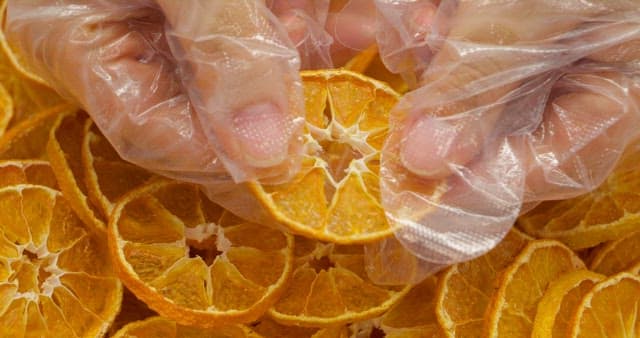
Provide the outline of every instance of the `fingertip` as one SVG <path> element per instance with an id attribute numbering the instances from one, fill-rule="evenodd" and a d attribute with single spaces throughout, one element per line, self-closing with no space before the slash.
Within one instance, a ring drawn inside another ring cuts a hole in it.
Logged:
<path id="1" fill-rule="evenodd" d="M 450 143 L 455 136 L 455 131 L 442 122 L 430 117 L 423 117 L 408 126 L 400 148 L 400 159 L 402 164 L 406 169 L 419 176 L 434 178 L 439 178 L 449 175 L 449 171 L 445 156 Z"/>

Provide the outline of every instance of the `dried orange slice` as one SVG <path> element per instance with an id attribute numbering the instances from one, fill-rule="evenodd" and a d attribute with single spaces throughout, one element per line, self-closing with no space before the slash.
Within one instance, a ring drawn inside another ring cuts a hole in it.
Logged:
<path id="1" fill-rule="evenodd" d="M 532 337 L 538 338 L 547 337 L 565 337 L 568 331 L 570 322 L 577 307 L 580 303 L 584 295 L 590 291 L 596 283 L 605 278 L 603 275 L 586 270 L 577 270 L 565 274 L 561 276 L 556 280 L 551 282 L 539 303 L 533 325 Z"/>
<path id="2" fill-rule="evenodd" d="M 412 288 L 407 294 L 386 313 L 382 317 L 380 326 L 384 332 L 387 338 L 393 338 L 446 337 L 444 330 L 438 322 L 435 311 L 436 303 L 436 297 L 437 281 L 435 277 L 430 277 Z"/>
<path id="3" fill-rule="evenodd" d="M 122 293 L 122 288 L 118 279 L 114 277 L 109 259 L 105 238 L 87 233 L 81 222 L 73 213 L 59 192 L 44 186 L 24 184 L 0 188 L 0 277 L 0 337 L 95 337 L 103 335 L 119 310 Z"/>
<path id="4" fill-rule="evenodd" d="M 329 327 L 361 321 L 379 316 L 389 309 L 397 300 L 410 290 L 410 286 L 381 286 L 373 284 L 366 275 L 364 263 L 364 247 L 359 245 L 345 246 L 315 241 L 297 236 L 295 250 L 295 269 L 288 287 L 283 295 L 269 311 L 271 317 L 282 324 L 312 327 Z"/>
<path id="5" fill-rule="evenodd" d="M 97 206 L 105 218 L 109 216 L 113 208 L 114 203 L 127 192 L 134 189 L 154 176 L 148 171 L 123 160 L 92 121 L 88 120 L 84 125 L 84 129 L 81 152 L 84 182 L 87 188 L 88 196 L 93 205 Z"/>
<path id="6" fill-rule="evenodd" d="M 449 337 L 467 337 L 475 335 L 482 331 L 484 323 L 484 317 L 488 304 L 496 290 L 495 284 L 500 272 L 512 263 L 518 253 L 520 253 L 530 239 L 525 235 L 513 228 L 496 247 L 484 255 L 470 261 L 457 264 L 446 269 L 440 279 L 436 296 L 436 313 L 439 321 Z"/>
<path id="7" fill-rule="evenodd" d="M 311 328 L 295 326 L 288 326 L 282 325 L 266 317 L 265 317 L 253 327 L 253 330 L 265 338 L 295 337 L 298 338 L 348 338 L 349 334 L 348 329 L 344 326 L 340 326 L 320 329 L 318 328 Z"/>
<path id="8" fill-rule="evenodd" d="M 357 72 L 386 83 L 393 89 L 400 93 L 404 93 L 409 90 L 409 86 L 405 81 L 402 76 L 390 72 L 383 63 L 380 57 L 378 48 L 376 44 L 375 44 L 360 52 L 345 64 L 344 68 L 351 71 Z"/>
<path id="9" fill-rule="evenodd" d="M 516 258 L 514 262 L 505 270 L 498 282 L 498 288 L 490 300 L 485 323 L 485 334 L 489 337 L 530 337 L 532 332 L 534 319 L 537 305 L 546 290 L 549 283 L 565 273 L 579 269 L 584 269 L 584 264 L 575 253 L 561 243 L 553 240 L 537 240 L 529 243 Z"/>
<path id="10" fill-rule="evenodd" d="M 640 262 L 640 231 L 636 231 L 598 248 L 593 255 L 590 265 L 590 269 L 605 275 L 612 275 L 630 269 L 636 264 Z"/>
<path id="11" fill-rule="evenodd" d="M 240 325 L 222 327 L 218 327 L 213 329 L 206 329 L 195 327 L 184 326 L 176 323 L 168 319 L 156 316 L 140 321 L 133 322 L 125 326 L 116 333 L 112 338 L 202 338 L 206 337 L 219 338 L 261 338 L 261 336 L 253 332 L 247 327 Z"/>
<path id="12" fill-rule="evenodd" d="M 106 220 L 102 216 L 96 207 L 91 204 L 87 197 L 88 193 L 86 188 L 81 160 L 81 144 L 84 131 L 85 125 L 91 123 L 89 118 L 84 112 L 77 112 L 77 113 L 60 116 L 52 125 L 52 130 L 49 136 L 47 147 L 47 154 L 61 190 L 80 219 L 94 230 L 104 232 L 106 229 Z"/>
<path id="13" fill-rule="evenodd" d="M 123 288 L 122 302 L 120 311 L 114 320 L 108 331 L 108 336 L 111 337 L 118 331 L 126 325 L 152 317 L 157 316 L 157 313 L 148 308 L 146 304 L 135 297 L 127 288 Z"/>
<path id="14" fill-rule="evenodd" d="M 0 138 L 0 159 L 46 159 L 46 147 L 48 140 L 49 133 L 55 120 L 58 116 L 72 113 L 74 108 L 66 104 L 62 104 L 34 115 L 13 127 Z"/>
<path id="15" fill-rule="evenodd" d="M 9 160 L 7 161 L 0 161 L 0 187 L 2 187 L 19 184 L 27 184 L 43 185 L 57 190 L 57 182 L 50 164 L 46 161 L 38 160 Z"/>
<path id="16" fill-rule="evenodd" d="M 109 242 L 111 254 L 116 263 L 116 270 L 126 286 L 152 309 L 160 314 L 181 324 L 208 327 L 250 322 L 259 318 L 279 297 L 292 270 L 293 237 L 274 229 L 262 225 L 246 222 L 231 215 L 202 195 L 197 186 L 166 181 L 157 181 L 130 192 L 115 206 L 109 225 Z"/>
<path id="17" fill-rule="evenodd" d="M 585 295 L 577 309 L 572 321 L 569 337 L 636 337 L 640 335 L 640 277 L 625 272 L 613 276 L 597 284 Z"/>
<path id="18" fill-rule="evenodd" d="M 2 136 L 6 130 L 13 116 L 14 107 L 13 106 L 13 101 L 11 97 L 3 85 L 0 82 L 0 136 Z"/>
<path id="19" fill-rule="evenodd" d="M 518 223 L 521 229 L 533 236 L 560 240 L 573 249 L 577 250 L 592 247 L 607 241 L 614 240 L 638 229 L 640 218 L 640 151 L 634 150 L 626 154 L 621 164 L 606 180 L 598 189 L 588 194 L 571 199 L 562 201 L 545 202 L 519 219 Z"/>
<path id="20" fill-rule="evenodd" d="M 342 70 L 325 70 L 319 71 L 302 72 L 306 106 L 307 132 L 305 136 L 308 153 L 303 159 L 302 169 L 289 183 L 271 186 L 252 183 L 241 185 L 238 189 L 212 197 L 233 212 L 261 223 L 283 225 L 295 233 L 321 240 L 344 244 L 354 244 L 374 241 L 391 235 L 394 229 L 387 221 L 384 211 L 380 203 L 378 174 L 380 150 L 387 134 L 388 124 L 387 119 L 389 111 L 398 99 L 398 94 L 383 83 L 353 72 Z"/>

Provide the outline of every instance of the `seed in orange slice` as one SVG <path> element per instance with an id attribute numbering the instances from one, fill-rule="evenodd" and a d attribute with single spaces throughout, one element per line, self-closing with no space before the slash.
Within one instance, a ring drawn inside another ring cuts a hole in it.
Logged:
<path id="1" fill-rule="evenodd" d="M 88 190 L 85 183 L 82 165 L 81 146 L 85 125 L 91 123 L 89 117 L 82 112 L 60 116 L 52 125 L 52 130 L 49 136 L 46 151 L 61 190 L 75 212 L 85 223 L 94 230 L 104 232 L 106 228 L 106 220 L 95 206 L 88 200 Z"/>
<path id="2" fill-rule="evenodd" d="M 62 104 L 38 113 L 23 121 L 6 132 L 0 139 L 0 159 L 46 159 L 46 147 L 50 131 L 55 120 L 58 116 L 71 113 L 73 110 L 70 105 Z"/>
<path id="3" fill-rule="evenodd" d="M 27 184 L 22 184 L 0 188 L 0 263 L 0 337 L 36 336 L 41 337 L 97 337 L 104 334 L 119 310 L 122 294 L 121 284 L 114 275 L 108 255 L 105 237 L 86 232 L 81 222 L 73 213 L 60 192 L 47 187 Z"/>
<path id="4" fill-rule="evenodd" d="M 485 336 L 492 337 L 530 337 L 532 332 L 534 319 L 538 303 L 543 296 L 549 284 L 563 274 L 579 269 L 584 269 L 584 264 L 575 253 L 561 243 L 553 240 L 539 240 L 529 242 L 511 265 L 505 269 L 497 283 L 498 287 L 491 299 L 485 317 Z"/>
<path id="5" fill-rule="evenodd" d="M 269 315 L 278 322 L 287 325 L 295 325 L 309 327 L 329 327 L 361 321 L 379 316 L 389 309 L 402 295 L 409 291 L 410 286 L 382 286 L 373 284 L 366 275 L 364 264 L 364 247 L 359 245 L 343 246 L 330 243 L 324 243 L 297 236 L 295 251 L 295 268 L 288 287 L 283 295 L 269 311 Z"/>
<path id="6" fill-rule="evenodd" d="M 116 333 L 112 338 L 204 338 L 208 337 L 215 338 L 261 338 L 261 336 L 253 332 L 248 328 L 241 325 L 237 325 L 207 329 L 195 327 L 184 326 L 163 317 L 156 316 L 144 320 L 133 322 L 125 326 Z"/>
<path id="7" fill-rule="evenodd" d="M 106 218 L 110 215 L 116 200 L 120 198 L 127 192 L 134 189 L 154 176 L 148 171 L 123 160 L 92 121 L 88 120 L 84 126 L 83 137 L 81 151 L 84 182 L 86 186 L 89 199 L 102 212 L 102 216 Z"/>
<path id="8" fill-rule="evenodd" d="M 164 317 L 169 318 L 183 325 L 210 327 L 250 322 L 259 318 L 280 296 L 291 273 L 292 263 L 293 237 L 263 225 L 246 222 L 230 215 L 222 208 L 214 204 L 201 194 L 197 186 L 162 180 L 151 183 L 130 192 L 115 206 L 109 225 L 109 242 L 111 254 L 116 264 L 116 270 L 126 286 L 152 309 Z"/>
<path id="9" fill-rule="evenodd" d="M 394 229 L 388 222 L 380 202 L 378 173 L 380 152 L 388 127 L 388 113 L 398 100 L 398 94 L 383 83 L 353 72 L 342 70 L 325 70 L 321 71 L 302 72 L 306 106 L 307 132 L 305 136 L 307 153 L 303 159 L 301 171 L 288 183 L 276 185 L 262 185 L 254 182 L 242 185 L 235 189 L 211 197 L 237 214 L 262 223 L 284 226 L 294 232 L 311 238 L 343 244 L 359 244 L 378 240 L 391 235 Z"/>
<path id="10" fill-rule="evenodd" d="M 57 182 L 49 162 L 40 160 L 8 160 L 4 161 L 0 161 L 0 187 L 2 187 L 19 184 L 30 184 L 41 185 L 56 189 L 57 189 Z"/>
<path id="11" fill-rule="evenodd" d="M 252 329 L 261 336 L 265 338 L 295 337 L 298 338 L 349 338 L 348 329 L 344 326 L 340 326 L 328 328 L 312 328 L 296 326 L 285 326 L 274 321 L 267 317 L 263 317 Z"/>
<path id="12" fill-rule="evenodd" d="M 640 277 L 623 272 L 598 283 L 584 296 L 572 319 L 569 337 L 635 337 L 640 336 Z"/>
<path id="13" fill-rule="evenodd" d="M 574 313 L 585 294 L 589 292 L 595 284 L 605 278 L 603 275 L 586 270 L 576 270 L 565 274 L 550 283 L 542 298 L 538 304 L 533 326 L 532 337 L 540 338 L 547 337 L 566 337 L 571 319 Z"/>
<path id="14" fill-rule="evenodd" d="M 449 337 L 468 337 L 482 332 L 484 321 L 484 315 L 491 299 L 496 290 L 495 285 L 500 273 L 513 262 L 516 256 L 525 246 L 530 238 L 513 228 L 496 247 L 484 255 L 470 261 L 457 264 L 446 269 L 440 279 L 436 296 L 436 313 L 441 324 Z"/>
<path id="15" fill-rule="evenodd" d="M 569 200 L 544 202 L 518 220 L 519 227 L 528 234 L 537 237 L 555 239 L 563 242 L 574 250 L 578 250 L 593 247 L 604 242 L 614 240 L 638 229 L 638 225 L 640 221 L 640 171 L 638 165 L 640 161 L 640 152 L 635 150 L 626 154 L 621 163 L 599 188 L 592 192 Z"/>
<path id="16" fill-rule="evenodd" d="M 628 234 L 614 241 L 608 243 L 601 247 L 597 248 L 593 255 L 590 265 L 590 269 L 599 273 L 606 275 L 612 275 L 630 269 L 640 261 L 640 231 L 636 231 Z"/>
<path id="17" fill-rule="evenodd" d="M 446 337 L 444 330 L 438 322 L 435 311 L 436 302 L 437 280 L 435 277 L 430 277 L 415 286 L 397 303 L 387 312 L 382 316 L 380 326 L 384 332 L 387 338 L 397 338 L 404 337 L 408 338 L 431 337 Z"/>

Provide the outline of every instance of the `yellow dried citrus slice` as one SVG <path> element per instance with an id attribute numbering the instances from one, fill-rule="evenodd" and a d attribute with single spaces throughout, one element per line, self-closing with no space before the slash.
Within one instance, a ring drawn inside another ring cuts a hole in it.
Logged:
<path id="1" fill-rule="evenodd" d="M 516 229 L 512 229 L 496 247 L 484 255 L 470 261 L 454 265 L 445 270 L 440 279 L 436 296 L 436 313 L 439 321 L 449 337 L 467 337 L 475 335 L 482 331 L 484 323 L 484 317 L 488 304 L 496 290 L 495 284 L 500 272 L 512 263 L 518 253 L 520 253 L 530 239 Z"/>
<path id="2" fill-rule="evenodd" d="M 288 287 L 280 299 L 269 311 L 270 317 L 283 324 L 310 327 L 330 327 L 360 321 L 379 316 L 389 309 L 401 296 L 409 291 L 410 286 L 382 286 L 373 284 L 366 275 L 364 263 L 364 247 L 359 245 L 344 246 L 331 243 L 324 243 L 297 236 L 295 250 L 295 268 Z"/>
<path id="3" fill-rule="evenodd" d="M 57 190 L 57 182 L 49 162 L 40 160 L 8 160 L 6 161 L 0 161 L 0 187 L 2 187 L 19 184 L 28 184 L 43 185 Z"/>
<path id="4" fill-rule="evenodd" d="M 553 240 L 539 240 L 529 242 L 511 265 L 507 267 L 498 281 L 498 286 L 489 303 L 485 321 L 485 337 L 530 337 L 532 332 L 534 319 L 537 305 L 550 282 L 556 279 L 565 273 L 579 269 L 584 269 L 584 264 L 575 253 L 561 243 Z"/>
<path id="5" fill-rule="evenodd" d="M 46 159 L 46 147 L 48 140 L 49 133 L 55 120 L 58 116 L 72 113 L 74 108 L 66 104 L 62 104 L 34 115 L 8 130 L 0 139 L 0 159 Z"/>
<path id="6" fill-rule="evenodd" d="M 123 288 L 123 293 L 121 307 L 119 312 L 109 329 L 107 336 L 112 337 L 118 331 L 126 325 L 134 322 L 143 320 L 152 317 L 157 316 L 157 313 L 148 308 L 146 304 L 135 297 L 127 288 Z"/>
<path id="7" fill-rule="evenodd" d="M 104 232 L 106 229 L 106 220 L 100 213 L 96 207 L 91 204 L 87 197 L 88 193 L 86 188 L 81 160 L 81 144 L 84 131 L 85 125 L 91 123 L 89 117 L 84 113 L 80 111 L 74 114 L 62 115 L 52 124 L 52 130 L 49 136 L 48 143 L 46 148 L 48 157 L 56 177 L 61 190 L 71 206 L 81 220 L 94 230 Z"/>
<path id="8" fill-rule="evenodd" d="M 436 301 L 437 279 L 434 277 L 430 277 L 415 286 L 397 303 L 386 313 L 382 317 L 380 326 L 384 332 L 386 338 L 395 338 L 446 337 L 444 330 L 438 322 L 435 311 Z"/>
<path id="9" fill-rule="evenodd" d="M 294 337 L 299 338 L 348 338 L 349 334 L 348 329 L 344 326 L 339 326 L 328 328 L 312 328 L 296 326 L 285 326 L 274 321 L 266 317 L 260 320 L 252 329 L 263 337 L 266 338 Z"/>
<path id="10" fill-rule="evenodd" d="M 13 116 L 14 107 L 13 106 L 13 101 L 11 97 L 3 85 L 0 82 L 0 136 L 2 136 L 6 130 Z"/>
<path id="11" fill-rule="evenodd" d="M 409 90 L 409 86 L 405 81 L 402 76 L 390 72 L 383 63 L 380 57 L 378 48 L 376 44 L 375 44 L 360 52 L 345 64 L 344 68 L 356 72 L 361 73 L 367 76 L 386 83 L 393 89 L 399 93 L 404 93 Z"/>
<path id="12" fill-rule="evenodd" d="M 608 243 L 601 247 L 597 248 L 593 255 L 590 265 L 590 269 L 599 273 L 606 275 L 612 275 L 630 269 L 640 261 L 640 230 L 626 235 L 614 241 Z"/>
<path id="13" fill-rule="evenodd" d="M 595 285 L 584 297 L 578 307 L 571 323 L 570 337 L 635 337 L 640 336 L 640 277 L 624 272 L 613 276 Z"/>
<path id="14" fill-rule="evenodd" d="M 577 270 L 565 274 L 561 276 L 556 280 L 551 282 L 538 305 L 533 325 L 533 329 L 531 337 L 539 338 L 548 337 L 566 337 L 573 314 L 585 295 L 592 289 L 595 284 L 605 278 L 603 275 L 586 270 Z"/>
<path id="15" fill-rule="evenodd" d="M 214 196 L 215 200 L 241 216 L 266 224 L 283 225 L 295 233 L 321 240 L 344 244 L 358 244 L 374 241 L 390 235 L 394 229 L 387 221 L 384 211 L 380 203 L 378 174 L 380 150 L 387 134 L 389 110 L 393 107 L 398 99 L 398 94 L 383 83 L 353 72 L 342 70 L 324 70 L 318 71 L 302 72 L 306 106 L 307 132 L 305 136 L 307 153 L 303 159 L 302 168 L 292 181 L 278 185 L 245 184 L 230 192 Z"/>
<path id="16" fill-rule="evenodd" d="M 228 326 L 211 329 L 207 329 L 180 325 L 175 322 L 165 318 L 156 316 L 140 321 L 133 322 L 125 326 L 116 333 L 112 338 L 205 338 L 209 337 L 214 338 L 261 338 L 261 336 L 255 333 L 245 326 L 239 325 Z"/>
<path id="17" fill-rule="evenodd" d="M 633 151 L 626 154 L 622 163 L 607 179 L 600 187 L 591 193 L 568 200 L 545 202 L 519 219 L 518 223 L 520 228 L 532 236 L 559 240 L 575 250 L 592 247 L 607 241 L 614 240 L 638 229 L 638 224 L 640 220 L 640 151 Z"/>
<path id="18" fill-rule="evenodd" d="M 154 176 L 148 171 L 123 160 L 91 120 L 85 123 L 84 128 L 81 152 L 82 158 L 83 175 L 87 189 L 88 196 L 93 205 L 97 206 L 105 218 L 109 216 L 113 208 L 114 202 L 127 192 L 134 189 Z"/>
<path id="19" fill-rule="evenodd" d="M 231 215 L 204 197 L 197 186 L 167 181 L 156 181 L 126 194 L 115 207 L 109 225 L 109 242 L 111 254 L 116 263 L 116 270 L 126 286 L 140 299 L 156 312 L 181 324 L 208 327 L 245 323 L 258 319 L 280 296 L 292 270 L 293 237 L 274 229 L 262 225 L 246 222 Z"/>
<path id="20" fill-rule="evenodd" d="M 121 283 L 114 275 L 107 251 L 106 238 L 88 233 L 58 191 L 42 186 L 23 184 L 0 188 L 0 267 L 0 337 L 97 337 L 103 335 L 119 310 L 122 293 Z"/>

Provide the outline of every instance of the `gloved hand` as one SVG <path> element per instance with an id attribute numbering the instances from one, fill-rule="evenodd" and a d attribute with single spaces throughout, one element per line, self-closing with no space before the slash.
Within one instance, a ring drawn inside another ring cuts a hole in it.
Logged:
<path id="1" fill-rule="evenodd" d="M 381 173 L 383 202 L 389 217 L 402 226 L 395 236 L 408 249 L 433 268 L 473 258 L 491 249 L 507 232 L 523 209 L 543 200 L 568 198 L 595 189 L 612 169 L 627 144 L 640 135 L 640 11 L 637 0 L 602 1 L 598 0 L 432 1 L 413 2 L 378 0 L 377 4 L 384 28 L 377 37 L 383 58 L 389 68 L 416 80 L 417 88 L 403 97 L 392 113 L 390 134 L 383 151 Z M 433 188 L 445 180 L 444 195 L 433 194 Z"/>
<path id="2" fill-rule="evenodd" d="M 142 166 L 174 177 L 198 182 L 233 179 L 237 181 L 258 178 L 281 179 L 295 171 L 300 151 L 300 137 L 304 119 L 304 108 L 299 75 L 300 59 L 284 28 L 262 2 L 257 0 L 200 1 L 146 0 L 39 0 L 35 1 L 9 1 L 5 31 L 9 40 L 26 58 L 31 67 L 64 95 L 79 103 L 92 117 L 123 158 Z"/>

